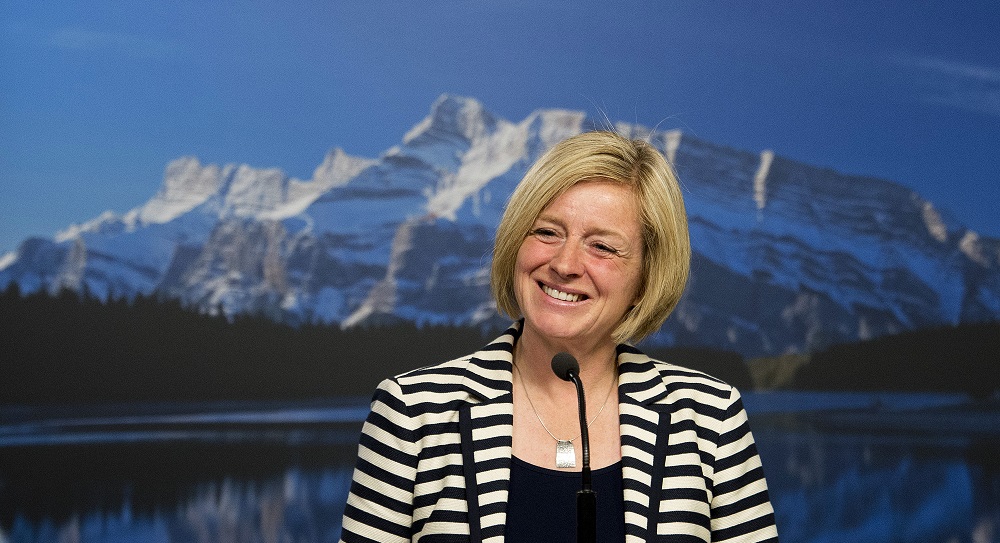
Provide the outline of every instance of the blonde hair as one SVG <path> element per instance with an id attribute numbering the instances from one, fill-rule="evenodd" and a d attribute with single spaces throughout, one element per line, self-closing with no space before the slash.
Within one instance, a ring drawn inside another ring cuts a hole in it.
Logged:
<path id="1" fill-rule="evenodd" d="M 499 311 L 515 319 L 522 317 L 514 292 L 514 270 L 519 249 L 537 217 L 554 199 L 576 184 L 586 180 L 605 179 L 623 184 L 632 190 L 639 208 L 643 241 L 642 278 L 636 304 L 627 313 L 613 333 L 613 339 L 619 343 L 638 341 L 659 329 L 679 301 L 687 282 L 691 253 L 685 208 L 676 174 L 662 155 L 647 141 L 626 138 L 615 132 L 595 131 L 577 135 L 561 141 L 544 154 L 528 171 L 511 196 L 496 233 L 491 274 L 491 289 Z"/>

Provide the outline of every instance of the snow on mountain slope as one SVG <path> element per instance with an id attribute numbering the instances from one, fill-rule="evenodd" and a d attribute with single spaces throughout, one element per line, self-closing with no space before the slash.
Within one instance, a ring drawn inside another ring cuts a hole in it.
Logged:
<path id="1" fill-rule="evenodd" d="M 277 169 L 258 169 L 245 165 L 203 165 L 194 157 L 178 158 L 166 167 L 162 187 L 148 202 L 120 216 L 110 212 L 65 230 L 51 240 L 30 239 L 0 261 L 0 283 L 17 282 L 23 290 L 74 288 L 105 296 L 163 293 L 213 311 L 262 313 L 287 322 L 338 322 L 345 326 L 374 321 L 408 320 L 424 323 L 478 324 L 500 322 L 489 296 L 489 269 L 493 232 L 509 195 L 530 164 L 555 142 L 584 130 L 606 126 L 572 110 L 539 110 L 517 123 L 496 117 L 473 99 L 444 94 L 398 144 L 375 158 L 353 157 L 336 148 L 327 155 L 309 180 L 292 179 Z M 691 283 L 675 314 L 652 341 L 733 349 L 749 356 L 800 351 L 917 327 L 1000 318 L 1000 241 L 976 235 L 911 191 L 890 181 L 842 174 L 791 161 L 771 151 L 754 153 L 718 146 L 675 131 L 655 133 L 641 126 L 617 123 L 619 133 L 652 140 L 676 166 L 684 191 L 695 252 Z"/>

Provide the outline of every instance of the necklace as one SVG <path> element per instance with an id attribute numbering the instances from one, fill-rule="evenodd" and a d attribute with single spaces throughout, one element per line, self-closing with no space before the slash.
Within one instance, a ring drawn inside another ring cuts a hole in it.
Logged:
<path id="1" fill-rule="evenodd" d="M 575 448 L 573 442 L 581 436 L 582 432 L 572 439 L 566 440 L 560 439 L 550 432 L 538 414 L 529 395 L 522 375 L 518 369 L 521 379 L 522 389 L 537 420 L 545 432 L 556 441 L 556 451 L 555 464 L 557 468 L 576 468 L 576 462 Z M 606 406 L 611 395 L 611 391 L 616 388 L 614 380 L 599 411 L 587 425 L 588 428 L 599 418 Z M 516 363 L 513 367 L 517 369 Z"/>

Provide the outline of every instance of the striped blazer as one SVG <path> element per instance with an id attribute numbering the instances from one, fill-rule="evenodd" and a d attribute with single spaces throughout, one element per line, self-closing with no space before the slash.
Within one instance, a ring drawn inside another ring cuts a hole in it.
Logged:
<path id="1" fill-rule="evenodd" d="M 343 519 L 342 542 L 503 542 L 512 448 L 512 352 L 521 327 L 517 322 L 505 334 L 473 355 L 414 371 L 383 381 L 376 390 L 360 439 L 358 459 Z M 648 541 L 681 542 L 722 541 L 745 542 L 777 541 L 773 512 L 757 452 L 737 390 L 702 373 L 651 359 L 631 346 L 618 347 L 620 421 L 626 542 L 633 543 Z"/>

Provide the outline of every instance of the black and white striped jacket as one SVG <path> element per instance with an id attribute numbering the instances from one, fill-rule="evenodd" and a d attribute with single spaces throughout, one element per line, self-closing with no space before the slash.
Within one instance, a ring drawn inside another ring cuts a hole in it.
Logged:
<path id="1" fill-rule="evenodd" d="M 342 542 L 503 542 L 512 446 L 512 351 L 521 329 L 517 323 L 502 336 L 473 355 L 414 371 L 381 382 L 374 396 L 371 411 L 363 427 L 357 462 L 343 520 Z M 658 541 L 682 542 L 721 541 L 746 542 L 777 541 L 774 517 L 761 466 L 738 390 L 701 373 L 651 359 L 632 347 L 623 345 L 618 348 L 620 421 L 626 536 L 627 542 Z"/>

